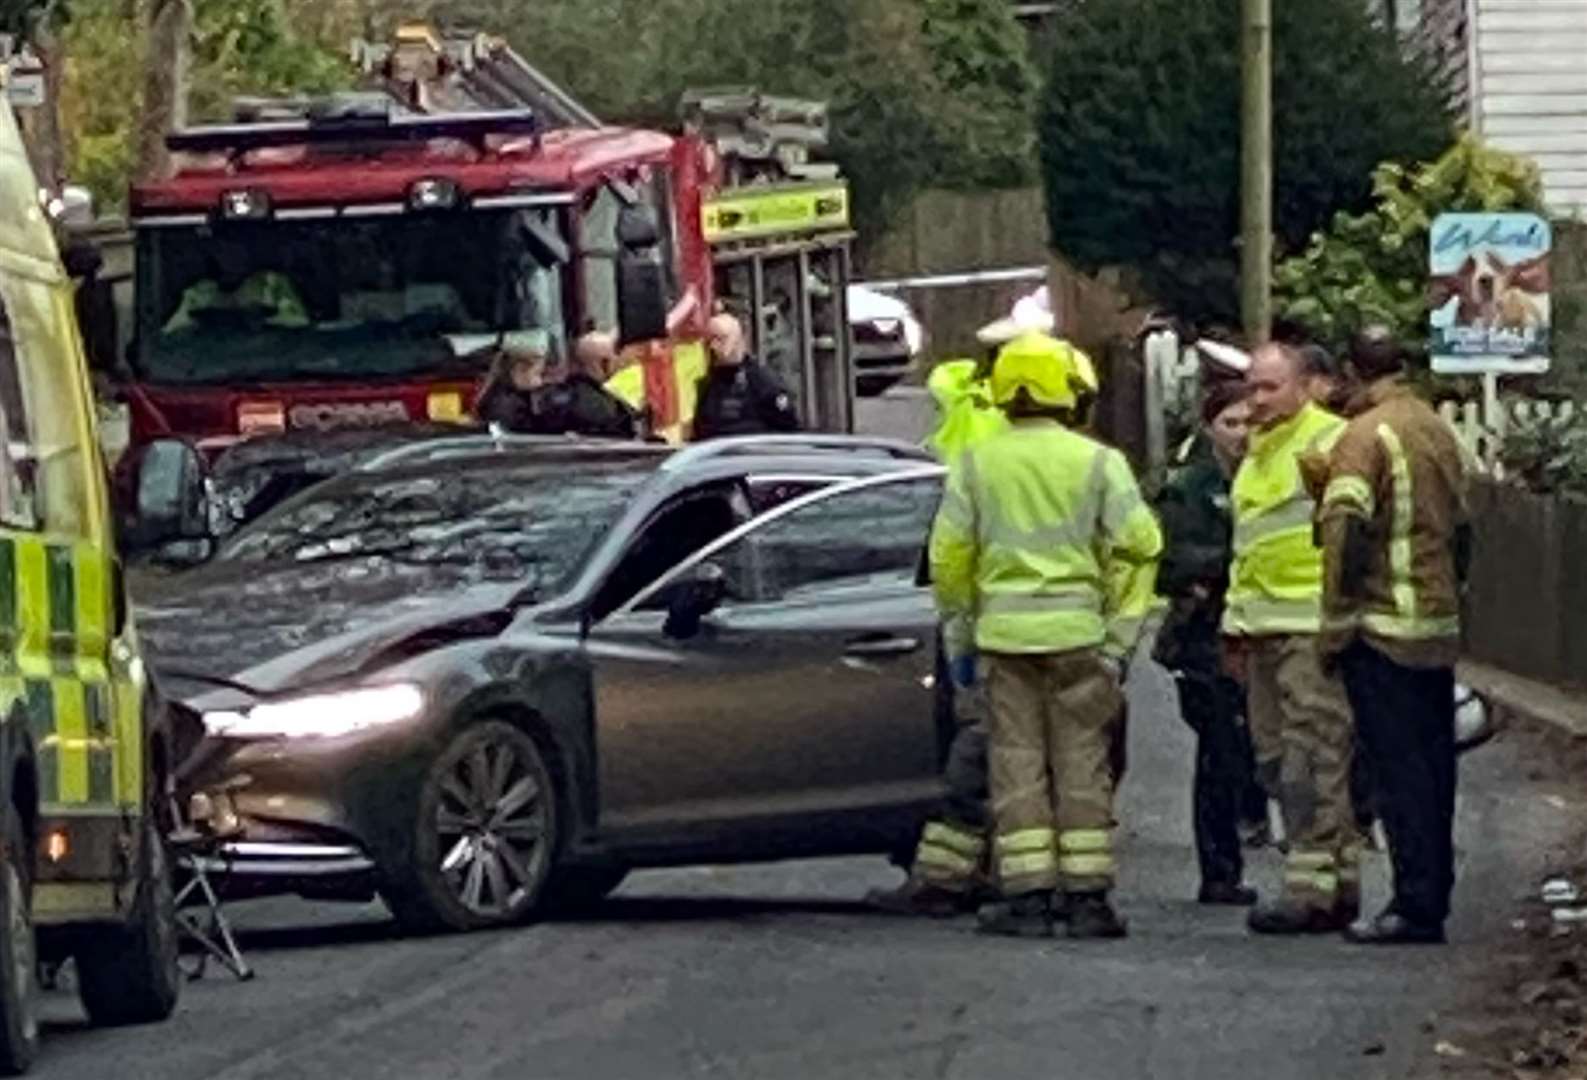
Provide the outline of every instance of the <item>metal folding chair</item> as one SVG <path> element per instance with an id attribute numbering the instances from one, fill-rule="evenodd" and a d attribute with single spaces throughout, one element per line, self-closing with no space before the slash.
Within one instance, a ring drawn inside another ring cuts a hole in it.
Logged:
<path id="1" fill-rule="evenodd" d="M 243 831 L 229 792 L 195 795 L 191 798 L 185 820 L 168 838 L 174 862 L 188 877 L 176 895 L 178 932 L 181 942 L 197 950 L 183 959 L 183 972 L 189 980 L 201 979 L 212 959 L 242 982 L 252 979 L 255 973 L 242 954 L 223 906 L 224 881 L 232 866 L 225 844 L 241 835 Z"/>

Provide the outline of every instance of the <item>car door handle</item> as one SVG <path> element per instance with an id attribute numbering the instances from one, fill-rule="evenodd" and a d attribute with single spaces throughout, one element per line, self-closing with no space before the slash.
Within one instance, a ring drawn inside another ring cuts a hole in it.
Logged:
<path id="1" fill-rule="evenodd" d="M 845 650 L 846 655 L 858 657 L 892 656 L 909 654 L 918 651 L 922 645 L 922 641 L 917 638 L 886 635 L 869 635 L 851 639 L 847 644 Z"/>

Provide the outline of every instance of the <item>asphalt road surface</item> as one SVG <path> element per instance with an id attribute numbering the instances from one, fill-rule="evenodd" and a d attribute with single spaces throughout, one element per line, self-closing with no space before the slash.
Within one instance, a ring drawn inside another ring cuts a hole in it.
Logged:
<path id="1" fill-rule="evenodd" d="M 1531 772 L 1525 743 L 1506 736 L 1465 762 L 1459 821 L 1460 875 L 1451 945 L 1447 949 L 1363 951 L 1331 938 L 1292 941 L 1251 938 L 1238 911 L 1199 909 L 1189 826 L 1190 743 L 1163 673 L 1142 662 L 1132 678 L 1131 762 L 1121 805 L 1122 907 L 1133 929 L 1126 942 L 1084 943 L 987 940 L 973 933 L 972 921 L 916 922 L 871 915 L 856 902 L 868 886 L 892 884 L 898 874 L 878 858 L 636 874 L 612 900 L 580 918 L 490 934 L 403 941 L 380 909 L 272 901 L 233 908 L 258 979 L 239 984 L 218 973 L 188 986 L 177 1016 L 164 1025 L 116 1031 L 90 1030 L 70 993 L 50 994 L 39 1076 L 91 1080 L 353 1080 L 381 1076 L 483 1080 L 670 1077 L 818 1078 L 1181 1077 L 1395 1077 L 1432 1066 L 1429 1017 L 1453 1003 L 1508 933 L 1513 902 L 1534 887 L 1543 859 L 1576 820 L 1578 795 Z M 1369 905 L 1382 903 L 1387 867 L 1374 855 L 1366 867 Z M 1277 882 L 1277 855 L 1260 852 L 1249 876 L 1265 888 Z"/>

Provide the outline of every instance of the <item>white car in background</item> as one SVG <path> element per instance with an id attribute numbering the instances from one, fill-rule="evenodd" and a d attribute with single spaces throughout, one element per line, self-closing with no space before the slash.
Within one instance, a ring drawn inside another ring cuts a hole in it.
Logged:
<path id="1" fill-rule="evenodd" d="M 863 285 L 851 284 L 847 290 L 848 316 L 853 342 L 853 359 L 858 394 L 862 396 L 879 395 L 911 373 L 915 368 L 925 348 L 925 330 L 905 301 Z"/>

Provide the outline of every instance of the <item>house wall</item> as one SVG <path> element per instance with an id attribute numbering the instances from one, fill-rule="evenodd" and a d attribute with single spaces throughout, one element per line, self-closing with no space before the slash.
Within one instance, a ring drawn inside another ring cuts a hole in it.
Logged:
<path id="1" fill-rule="evenodd" d="M 1470 77 L 1474 93 L 1473 125 L 1494 147 L 1533 158 L 1542 169 L 1547 201 L 1559 216 L 1587 215 L 1587 0 L 1474 0 L 1477 14 L 1475 69 Z"/>

